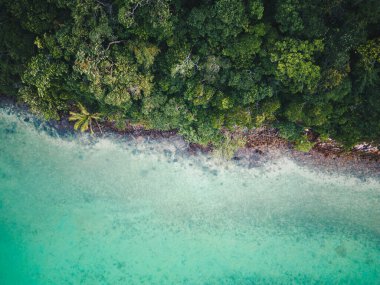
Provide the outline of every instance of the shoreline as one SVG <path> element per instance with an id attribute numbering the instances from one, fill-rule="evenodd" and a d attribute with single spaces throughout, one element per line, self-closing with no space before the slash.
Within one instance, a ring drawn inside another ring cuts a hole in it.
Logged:
<path id="1" fill-rule="evenodd" d="M 308 152 L 301 152 L 294 149 L 293 144 L 279 137 L 275 129 L 265 128 L 259 128 L 248 132 L 244 135 L 247 140 L 246 146 L 237 150 L 231 160 L 236 164 L 244 167 L 251 168 L 258 167 L 277 158 L 283 157 L 291 159 L 300 166 L 309 168 L 327 173 L 338 172 L 354 176 L 360 179 L 364 179 L 368 177 L 380 178 L 380 151 L 376 148 L 363 146 L 345 152 L 338 144 L 333 141 L 325 142 L 316 142 L 315 146 Z M 176 130 L 165 131 L 155 130 L 147 130 L 141 127 L 128 125 L 126 129 L 122 131 L 117 129 L 112 122 L 106 122 L 101 124 L 104 136 L 108 134 L 121 138 L 130 138 L 138 143 L 150 140 L 156 140 L 165 139 L 173 143 L 173 149 L 168 151 L 180 151 L 189 155 L 210 154 L 213 149 L 211 145 L 206 147 L 196 144 L 187 142 L 178 134 Z M 67 117 L 63 117 L 60 121 L 42 121 L 62 135 L 72 134 L 76 132 L 73 128 L 73 124 L 69 122 Z M 4 97 L 0 97 L 0 107 L 5 106 L 20 110 L 31 114 L 27 106 L 15 102 L 12 98 Z M 95 125 L 94 128 L 95 136 L 103 136 Z"/>

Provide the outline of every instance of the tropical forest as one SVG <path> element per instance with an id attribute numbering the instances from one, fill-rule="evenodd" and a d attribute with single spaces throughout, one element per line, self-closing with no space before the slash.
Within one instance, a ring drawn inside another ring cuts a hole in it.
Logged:
<path id="1" fill-rule="evenodd" d="M 57 120 L 82 106 L 88 112 L 101 114 L 102 120 L 115 122 L 120 130 L 128 123 L 141 125 L 148 129 L 165 130 L 177 130 L 186 140 L 203 145 L 224 143 L 229 133 L 265 126 L 277 128 L 281 136 L 293 142 L 302 150 L 312 147 L 305 133 L 311 129 L 321 140 L 331 138 L 348 148 L 360 142 L 380 143 L 380 6 L 377 0 L 193 0 L 47 0 L 43 1 L 25 0 L 2 0 L 0 6 L 0 92 L 28 105 L 32 111 L 46 119 Z"/>

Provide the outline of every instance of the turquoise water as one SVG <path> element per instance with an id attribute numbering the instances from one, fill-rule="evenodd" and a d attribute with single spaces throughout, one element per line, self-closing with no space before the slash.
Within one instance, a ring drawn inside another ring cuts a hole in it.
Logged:
<path id="1" fill-rule="evenodd" d="M 280 159 L 259 168 L 247 169 L 203 156 L 189 158 L 176 154 L 170 142 L 124 142 L 113 139 L 102 139 L 89 143 L 85 136 L 74 139 L 60 139 L 57 134 L 48 135 L 38 123 L 3 109 L 0 113 L 0 284 L 272 284 L 380 284 L 380 183 L 370 179 L 362 180 L 337 174 L 328 175 L 301 168 L 288 159 Z"/>

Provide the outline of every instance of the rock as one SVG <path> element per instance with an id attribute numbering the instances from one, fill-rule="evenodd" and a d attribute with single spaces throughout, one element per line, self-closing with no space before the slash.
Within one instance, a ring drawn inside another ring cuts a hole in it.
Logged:
<path id="1" fill-rule="evenodd" d="M 183 150 L 187 149 L 188 145 L 182 138 L 178 137 L 179 138 L 174 139 L 172 142 L 175 148 L 179 150 L 180 150 L 184 151 Z"/>
<path id="2" fill-rule="evenodd" d="M 172 155 L 172 151 L 168 150 L 169 149 L 164 149 L 164 155 L 167 157 L 171 157 Z"/>
<path id="3" fill-rule="evenodd" d="M 139 136 L 135 138 L 135 141 L 138 143 L 143 143 L 145 140 L 143 136 Z"/>

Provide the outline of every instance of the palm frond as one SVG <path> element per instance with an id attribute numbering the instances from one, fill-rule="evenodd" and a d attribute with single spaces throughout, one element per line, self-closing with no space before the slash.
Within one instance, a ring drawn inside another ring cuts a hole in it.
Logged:
<path id="1" fill-rule="evenodd" d="M 81 119 L 83 116 L 83 115 L 78 113 L 70 112 L 70 114 L 69 121 L 73 121 Z"/>
<path id="2" fill-rule="evenodd" d="M 78 103 L 78 106 L 82 114 L 87 115 L 89 115 L 89 113 L 85 107 L 80 103 Z"/>
<path id="3" fill-rule="evenodd" d="M 76 121 L 74 125 L 74 129 L 77 130 L 79 129 L 82 133 L 90 129 L 91 134 L 93 134 L 94 133 L 92 127 L 92 120 L 94 120 L 97 124 L 97 119 L 98 121 L 101 117 L 102 115 L 103 114 L 99 113 L 90 114 L 84 106 L 80 103 L 77 104 L 78 108 L 80 109 L 80 113 L 70 111 L 69 121 Z M 101 130 L 100 127 L 99 125 L 99 129 Z"/>
<path id="4" fill-rule="evenodd" d="M 81 125 L 80 131 L 83 132 L 87 131 L 89 128 L 90 119 L 87 117 L 83 122 L 82 127 Z"/>

